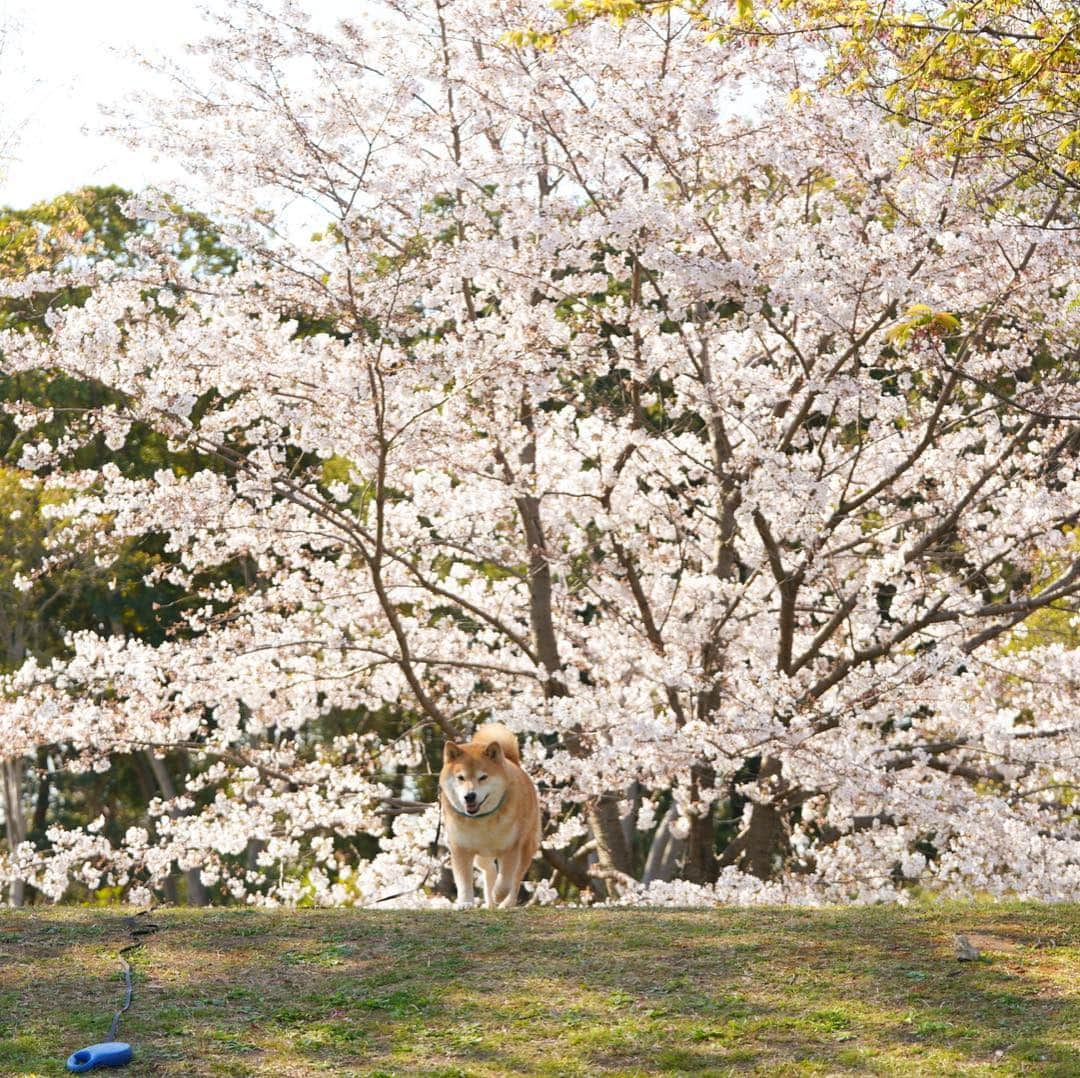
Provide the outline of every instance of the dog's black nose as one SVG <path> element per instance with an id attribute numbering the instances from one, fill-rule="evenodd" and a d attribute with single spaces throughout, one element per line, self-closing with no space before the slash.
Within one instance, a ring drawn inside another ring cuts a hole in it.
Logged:
<path id="1" fill-rule="evenodd" d="M 475 791 L 469 791 L 464 796 L 464 802 L 469 805 L 474 804 L 477 798 L 477 795 Z"/>

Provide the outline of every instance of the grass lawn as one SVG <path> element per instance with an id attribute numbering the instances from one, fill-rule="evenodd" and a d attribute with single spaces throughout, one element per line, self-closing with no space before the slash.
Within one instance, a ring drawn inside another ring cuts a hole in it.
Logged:
<path id="1" fill-rule="evenodd" d="M 1080 1075 L 1080 907 L 946 904 L 917 909 L 863 908 L 681 911 L 542 909 L 489 912 L 164 910 L 154 916 L 162 928 L 134 958 L 137 994 L 119 1034 L 137 1049 L 126 1075 L 464 1075 L 821 1074 L 1001 1074 Z M 127 940 L 120 910 L 0 911 L 0 1075 L 61 1074 L 68 1053 L 104 1038 L 122 991 L 114 952 Z M 952 935 L 964 931 L 985 953 L 975 964 L 953 958 Z"/>

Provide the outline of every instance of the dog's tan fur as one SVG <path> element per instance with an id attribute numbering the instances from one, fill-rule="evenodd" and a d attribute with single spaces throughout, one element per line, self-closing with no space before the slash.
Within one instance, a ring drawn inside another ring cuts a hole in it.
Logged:
<path id="1" fill-rule="evenodd" d="M 446 743 L 444 750 L 444 764 L 440 776 L 440 802 L 450 850 L 459 909 L 474 906 L 473 869 L 474 860 L 483 871 L 485 904 L 490 908 L 515 906 L 523 879 L 540 845 L 540 808 L 536 787 L 521 767 L 517 737 L 502 724 L 492 723 L 478 728 L 470 744 Z M 467 794 L 474 794 L 475 818 L 468 812 Z"/>

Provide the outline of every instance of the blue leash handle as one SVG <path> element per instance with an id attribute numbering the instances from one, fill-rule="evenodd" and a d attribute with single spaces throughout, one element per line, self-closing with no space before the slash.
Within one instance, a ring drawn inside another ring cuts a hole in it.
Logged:
<path id="1" fill-rule="evenodd" d="M 110 1041 L 96 1044 L 72 1054 L 67 1061 L 67 1070 L 74 1072 L 86 1072 L 98 1067 L 112 1067 L 126 1064 L 133 1059 L 132 1047 L 126 1042 Z"/>
<path id="2" fill-rule="evenodd" d="M 69 1056 L 66 1064 L 68 1071 L 80 1073 L 100 1067 L 113 1067 L 125 1065 L 133 1060 L 133 1052 L 130 1044 L 115 1040 L 122 1015 L 130 1008 L 133 994 L 132 971 L 126 955 L 140 948 L 143 944 L 143 937 L 158 931 L 159 926 L 151 922 L 138 920 L 152 911 L 148 909 L 125 919 L 132 942 L 120 950 L 118 956 L 122 968 L 121 973 L 125 986 L 124 1001 L 113 1017 L 108 1035 L 110 1039 L 78 1051 Z"/>

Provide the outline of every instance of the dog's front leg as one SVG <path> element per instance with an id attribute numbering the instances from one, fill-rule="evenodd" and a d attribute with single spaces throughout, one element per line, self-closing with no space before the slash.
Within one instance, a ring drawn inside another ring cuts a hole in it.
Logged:
<path id="1" fill-rule="evenodd" d="M 494 896 L 495 904 L 503 908 L 510 908 L 516 905 L 520 885 L 523 874 L 520 854 L 515 850 L 511 850 L 505 854 L 501 854 L 498 861 L 499 872 L 496 882 Z"/>
<path id="2" fill-rule="evenodd" d="M 451 851 L 452 872 L 454 877 L 457 894 L 456 909 L 472 909 L 475 903 L 473 872 L 474 853 L 452 846 Z"/>
<path id="3" fill-rule="evenodd" d="M 495 892 L 497 884 L 497 861 L 491 857 L 477 857 L 477 863 L 484 875 L 484 900 L 486 908 L 490 909 L 495 908 Z"/>

